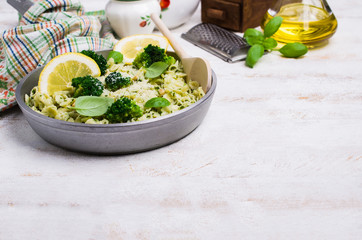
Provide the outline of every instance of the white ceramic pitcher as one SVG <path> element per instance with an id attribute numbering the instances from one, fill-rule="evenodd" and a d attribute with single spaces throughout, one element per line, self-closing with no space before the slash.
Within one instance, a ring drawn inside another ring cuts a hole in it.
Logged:
<path id="1" fill-rule="evenodd" d="M 107 18 L 112 28 L 120 38 L 136 34 L 151 34 L 153 31 L 155 26 L 150 17 L 151 13 L 161 14 L 161 9 L 160 4 L 158 0 L 109 0 L 106 6 L 105 10 Z"/>

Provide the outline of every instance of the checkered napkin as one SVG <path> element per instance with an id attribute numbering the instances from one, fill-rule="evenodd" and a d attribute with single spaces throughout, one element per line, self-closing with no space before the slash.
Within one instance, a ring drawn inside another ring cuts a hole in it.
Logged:
<path id="1" fill-rule="evenodd" d="M 104 11 L 92 12 L 84 13 L 82 5 L 76 0 L 43 0 L 37 2 L 21 17 L 19 26 L 5 31 L 1 36 L 0 40 L 0 112 L 12 106 L 16 103 L 15 98 L 15 89 L 19 81 L 27 74 L 39 66 L 44 65 L 52 58 L 60 54 L 67 52 L 79 52 L 83 50 L 99 50 L 112 48 L 115 39 L 107 22 Z"/>

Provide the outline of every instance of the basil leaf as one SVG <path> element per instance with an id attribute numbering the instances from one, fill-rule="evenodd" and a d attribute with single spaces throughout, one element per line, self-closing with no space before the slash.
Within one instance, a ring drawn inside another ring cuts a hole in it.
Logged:
<path id="1" fill-rule="evenodd" d="M 155 78 L 161 75 L 169 66 L 170 65 L 164 62 L 154 62 L 150 67 L 146 68 L 146 72 L 145 77 L 148 78 Z"/>
<path id="2" fill-rule="evenodd" d="M 268 38 L 263 41 L 263 45 L 266 50 L 271 50 L 275 48 L 278 44 L 276 40 L 272 38 Z"/>
<path id="3" fill-rule="evenodd" d="M 252 68 L 253 68 L 257 61 L 263 56 L 264 52 L 264 47 L 262 45 L 258 44 L 257 44 L 255 45 L 254 45 L 249 49 L 246 60 L 246 65 Z"/>
<path id="4" fill-rule="evenodd" d="M 264 29 L 264 35 L 266 38 L 270 37 L 276 32 L 277 32 L 281 25 L 283 20 L 283 18 L 279 16 L 275 16 L 277 17 L 272 18 L 266 25 Z"/>
<path id="5" fill-rule="evenodd" d="M 156 97 L 154 98 L 153 98 L 147 101 L 144 106 L 146 108 L 150 108 L 165 107 L 170 105 L 170 103 L 166 98 L 160 97 Z"/>
<path id="6" fill-rule="evenodd" d="M 111 58 L 113 58 L 115 63 L 117 64 L 122 62 L 123 60 L 123 54 L 117 51 L 110 51 L 107 59 L 108 61 Z"/>
<path id="7" fill-rule="evenodd" d="M 263 33 L 253 28 L 248 28 L 244 33 L 244 38 L 247 37 L 263 37 Z"/>
<path id="8" fill-rule="evenodd" d="M 252 46 L 253 45 L 262 43 L 264 39 L 264 37 L 263 33 L 257 30 L 252 28 L 248 28 L 244 33 L 243 37 L 247 42 L 248 44 Z"/>
<path id="9" fill-rule="evenodd" d="M 71 107 L 71 109 L 75 109 L 78 113 L 84 116 L 94 117 L 103 115 L 107 111 L 108 107 L 115 101 L 111 98 L 94 96 L 83 96 L 76 98 L 75 105 L 75 107 Z"/>
<path id="10" fill-rule="evenodd" d="M 297 58 L 307 53 L 308 52 L 308 48 L 303 44 L 298 42 L 294 43 L 289 43 L 282 47 L 279 51 L 282 54 L 286 57 L 293 58 Z"/>

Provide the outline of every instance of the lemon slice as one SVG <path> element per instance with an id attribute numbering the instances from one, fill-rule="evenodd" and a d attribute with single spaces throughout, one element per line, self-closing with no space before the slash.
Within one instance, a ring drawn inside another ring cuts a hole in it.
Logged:
<path id="1" fill-rule="evenodd" d="M 60 91 L 71 90 L 72 88 L 71 84 L 73 78 L 77 77 L 81 77 L 85 76 L 90 75 L 94 77 L 99 77 L 101 73 L 99 68 L 96 62 L 91 58 L 83 54 L 70 52 L 71 53 L 66 53 L 53 58 L 50 62 L 46 64 L 40 75 L 38 85 L 40 93 L 46 93 L 51 95 L 55 92 Z"/>
<path id="2" fill-rule="evenodd" d="M 148 46 L 150 44 L 158 46 L 166 50 L 169 45 L 168 39 L 164 37 L 159 35 L 151 34 L 141 34 L 139 35 L 133 35 L 123 38 L 117 42 L 113 49 L 115 51 L 121 52 L 123 55 L 123 61 L 128 64 L 131 64 L 139 52 L 142 52 L 144 48 Z"/>

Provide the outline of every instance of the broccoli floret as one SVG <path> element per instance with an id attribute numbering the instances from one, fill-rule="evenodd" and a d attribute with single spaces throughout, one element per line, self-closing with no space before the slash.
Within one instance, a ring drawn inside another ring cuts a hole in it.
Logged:
<path id="1" fill-rule="evenodd" d="M 112 91 L 115 91 L 123 87 L 129 86 L 131 84 L 131 80 L 130 77 L 124 77 L 118 72 L 112 72 L 105 78 L 106 88 L 107 88 Z"/>
<path id="2" fill-rule="evenodd" d="M 95 78 L 89 75 L 88 76 L 82 77 L 73 78 L 72 81 L 72 86 L 75 87 L 74 97 L 76 98 L 80 96 L 100 96 L 103 92 L 104 87 L 103 86 L 102 82 Z"/>
<path id="3" fill-rule="evenodd" d="M 116 101 L 110 106 L 105 114 L 105 118 L 109 120 L 109 122 L 114 123 L 119 123 L 126 122 L 132 119 L 133 118 L 137 118 L 142 117 L 143 113 L 140 107 L 132 100 L 126 97 L 122 97 Z"/>
<path id="4" fill-rule="evenodd" d="M 107 67 L 107 61 L 102 55 L 98 54 L 91 50 L 82 50 L 81 53 L 91 58 L 96 62 L 99 67 L 101 71 L 101 75 L 104 75 L 106 71 Z"/>
<path id="5" fill-rule="evenodd" d="M 170 65 L 174 63 L 175 59 L 171 56 L 167 56 L 165 49 L 160 48 L 160 47 L 149 44 L 144 50 L 137 55 L 133 62 L 133 63 L 137 68 L 146 67 L 146 68 L 150 67 L 153 63 L 158 62 L 164 62 Z"/>

